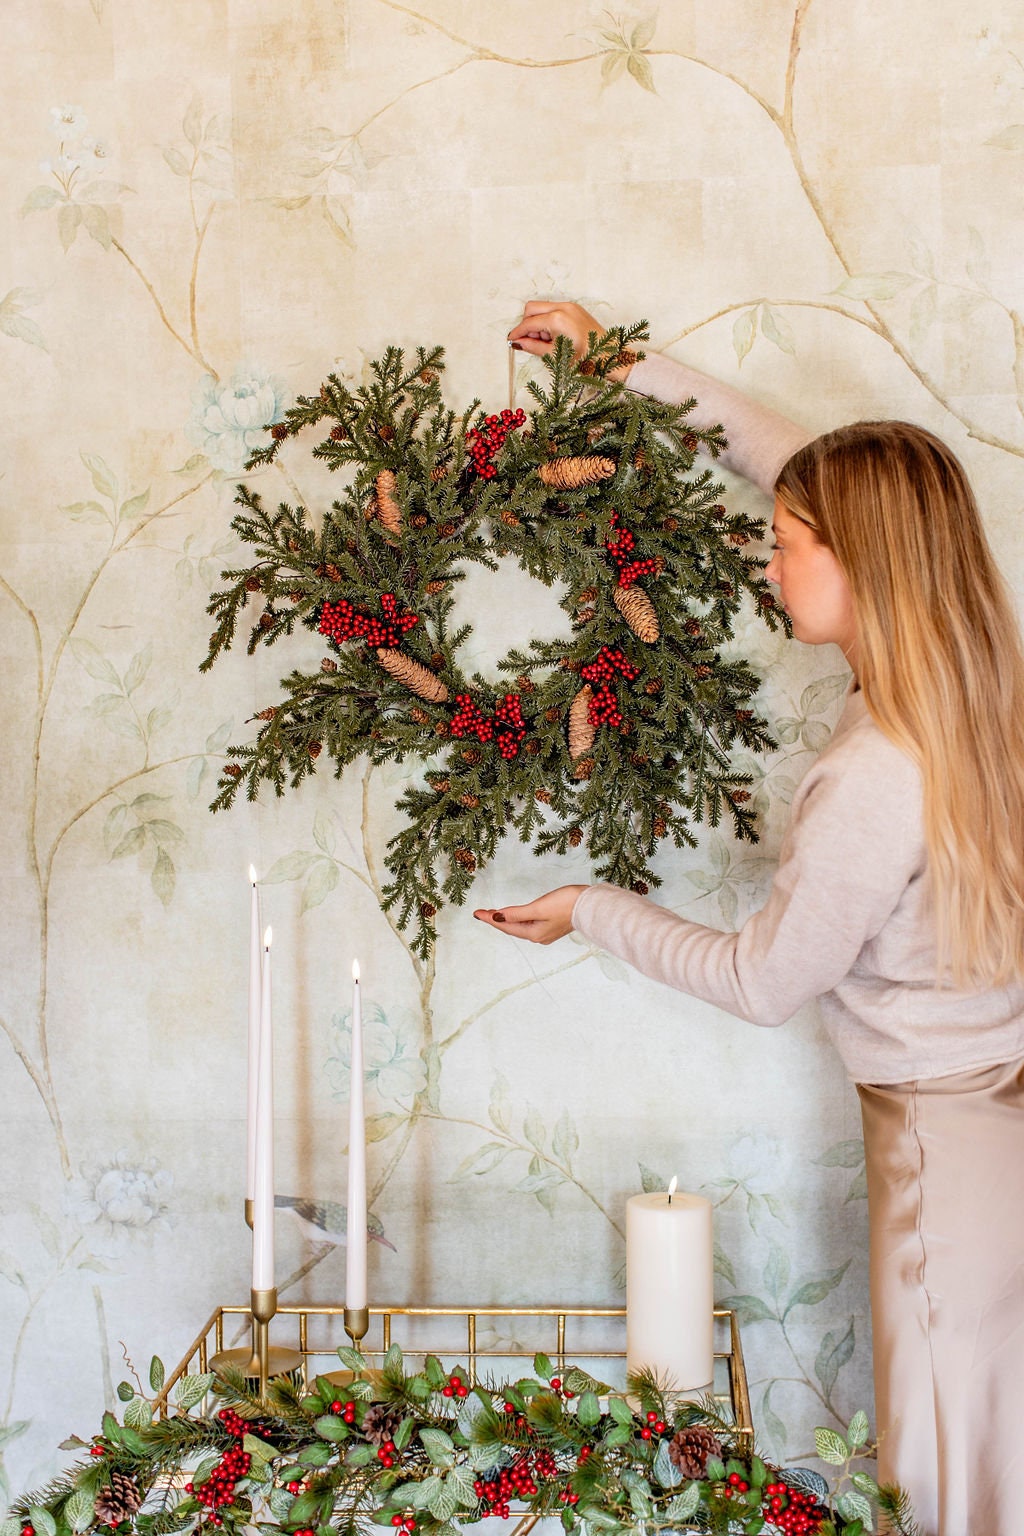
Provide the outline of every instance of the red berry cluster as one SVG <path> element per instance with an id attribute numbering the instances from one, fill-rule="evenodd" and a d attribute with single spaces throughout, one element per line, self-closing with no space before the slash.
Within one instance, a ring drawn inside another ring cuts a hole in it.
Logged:
<path id="1" fill-rule="evenodd" d="M 104 1441 L 97 1439 L 95 1443 L 90 1447 L 90 1455 L 94 1457 L 103 1457 L 106 1453 L 107 1447 Z"/>
<path id="2" fill-rule="evenodd" d="M 767 1484 L 764 1490 L 765 1506 L 770 1513 L 772 1523 L 787 1536 L 816 1536 L 827 1514 L 811 1494 L 780 1481 Z"/>
<path id="3" fill-rule="evenodd" d="M 640 1430 L 641 1439 L 649 1440 L 656 1434 L 661 1435 L 666 1431 L 667 1425 L 654 1410 L 647 1411 L 646 1423 Z"/>
<path id="4" fill-rule="evenodd" d="M 354 1400 L 344 1401 L 337 1399 L 330 1403 L 330 1413 L 341 1416 L 345 1424 L 350 1426 L 354 1423 L 356 1414 L 356 1405 Z"/>
<path id="5" fill-rule="evenodd" d="M 416 1524 L 415 1517 L 411 1515 L 404 1515 L 399 1512 L 392 1516 L 391 1523 L 396 1529 L 401 1528 L 410 1534 L 416 1530 Z"/>
<path id="6" fill-rule="evenodd" d="M 503 445 L 509 433 L 523 426 L 526 420 L 525 412 L 521 409 L 514 411 L 505 408 L 499 415 L 493 414 L 486 417 L 479 429 L 471 429 L 465 434 L 474 472 L 483 479 L 495 478 L 496 470 L 493 461 Z"/>
<path id="7" fill-rule="evenodd" d="M 226 1451 L 205 1482 L 196 1488 L 191 1482 L 185 1484 L 185 1492 L 192 1494 L 209 1511 L 208 1524 L 219 1527 L 223 1519 L 216 1512 L 219 1508 L 234 1503 L 236 1483 L 247 1475 L 251 1464 L 251 1456 L 237 1445 Z"/>
<path id="8" fill-rule="evenodd" d="M 377 1452 L 377 1460 L 386 1468 L 391 1468 L 394 1464 L 397 1452 L 396 1444 L 393 1440 L 389 1439 L 382 1443 Z"/>
<path id="9" fill-rule="evenodd" d="M 230 1408 L 226 1408 L 218 1413 L 218 1419 L 228 1434 L 237 1439 L 242 1439 L 250 1431 L 251 1425 L 246 1421 L 234 1410 Z"/>
<path id="10" fill-rule="evenodd" d="M 473 1490 L 486 1506 L 484 1516 L 493 1515 L 504 1519 L 509 1517 L 509 1502 L 510 1498 L 529 1499 L 538 1493 L 538 1480 L 550 1479 L 558 1475 L 557 1464 L 549 1451 L 521 1454 L 510 1467 L 501 1469 L 497 1477 L 489 1479 L 476 1479 Z"/>
<path id="11" fill-rule="evenodd" d="M 457 710 L 451 721 L 450 734 L 459 739 L 471 734 L 484 744 L 496 738 L 500 754 L 506 761 L 515 758 L 526 735 L 526 724 L 522 716 L 520 694 L 510 693 L 499 698 L 493 718 L 485 717 L 468 694 L 456 695 Z"/>
<path id="12" fill-rule="evenodd" d="M 602 646 L 595 661 L 581 668 L 580 676 L 587 682 L 598 685 L 595 689 L 588 706 L 588 721 L 596 727 L 606 726 L 616 729 L 623 727 L 624 719 L 617 696 L 610 685 L 618 672 L 626 682 L 633 682 L 639 674 L 640 669 L 633 664 L 616 648 Z"/>
<path id="13" fill-rule="evenodd" d="M 450 1375 L 447 1383 L 442 1389 L 442 1395 L 449 1398 L 465 1399 L 468 1395 L 469 1388 L 458 1373 Z M 460 696 L 460 698 L 468 698 L 468 696 Z"/>
<path id="14" fill-rule="evenodd" d="M 619 514 L 613 511 L 611 518 L 612 527 L 618 531 L 605 541 L 605 547 L 617 569 L 619 587 L 629 589 L 641 576 L 659 574 L 659 564 L 655 559 L 649 558 L 634 561 L 630 558 L 636 547 L 635 535 L 627 529 L 619 527 Z"/>
<path id="15" fill-rule="evenodd" d="M 317 630 L 337 643 L 356 638 L 365 639 L 369 646 L 394 648 L 400 645 L 405 634 L 419 622 L 418 616 L 410 612 L 400 613 L 395 595 L 385 592 L 380 599 L 381 608 L 385 616 L 385 621 L 358 611 L 344 597 L 335 603 L 324 602 Z"/>

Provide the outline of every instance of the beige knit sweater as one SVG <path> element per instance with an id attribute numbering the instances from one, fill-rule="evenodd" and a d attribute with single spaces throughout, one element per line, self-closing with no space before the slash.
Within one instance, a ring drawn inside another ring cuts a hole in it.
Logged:
<path id="1" fill-rule="evenodd" d="M 656 979 L 760 1025 L 780 1025 L 805 1003 L 818 996 L 828 1031 L 855 1081 L 886 1083 L 941 1076 L 1024 1056 L 1024 986 L 967 993 L 942 984 L 937 970 L 918 769 L 875 725 L 859 692 L 851 692 L 833 737 L 798 788 L 768 901 L 737 933 L 724 933 L 684 919 L 636 894 L 603 883 L 588 888 L 575 903 L 573 925 L 585 938 Z M 800 428 L 728 388 L 662 356 L 652 356 L 632 369 L 629 388 L 679 402 L 695 394 L 701 405 L 692 418 L 703 425 L 721 421 L 731 444 L 725 462 L 768 491 L 784 459 L 808 438 Z"/>

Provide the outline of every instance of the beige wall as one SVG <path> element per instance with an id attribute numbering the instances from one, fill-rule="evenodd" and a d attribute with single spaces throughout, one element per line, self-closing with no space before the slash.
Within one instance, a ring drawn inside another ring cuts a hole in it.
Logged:
<path id="1" fill-rule="evenodd" d="M 772 1452 L 805 1453 L 812 1426 L 870 1402 L 864 1210 L 855 1101 L 811 1011 L 782 1031 L 760 1032 L 645 982 L 573 943 L 527 952 L 449 912 L 429 974 L 390 931 L 373 895 L 400 775 L 325 777 L 284 800 L 212 819 L 207 810 L 219 756 L 294 657 L 230 658 L 204 679 L 205 599 L 231 549 L 232 494 L 244 451 L 233 389 L 259 393 L 259 420 L 335 366 L 353 376 L 387 343 L 446 345 L 452 400 L 506 403 L 506 330 L 530 296 L 579 296 L 607 321 L 650 318 L 654 343 L 747 387 L 815 429 L 867 414 L 910 416 L 950 439 L 972 470 L 1006 574 L 1021 590 L 1021 154 L 1024 149 L 1024 39 L 1019 5 L 920 0 L 860 5 L 793 0 L 667 0 L 611 17 L 600 5 L 371 0 L 155 4 L 155 0 L 13 0 L 4 13 L 0 198 L 0 351 L 4 384 L 0 575 L 3 661 L 3 1182 L 0 1197 L 0 1450 L 15 1490 L 50 1473 L 62 1434 L 91 1430 L 129 1354 L 173 1359 L 214 1303 L 247 1293 L 241 1193 L 248 865 L 295 874 L 263 889 L 276 937 L 280 1188 L 324 1200 L 344 1195 L 344 1009 L 351 955 L 361 957 L 371 1020 L 372 1105 L 398 1127 L 370 1150 L 376 1210 L 395 1252 L 374 1247 L 371 1292 L 378 1299 L 614 1301 L 621 1297 L 623 1202 L 647 1167 L 712 1195 L 723 1262 L 718 1294 L 755 1296 L 769 1314 L 744 1332 L 758 1418 Z M 665 902 L 720 927 L 737 922 L 761 900 L 793 787 L 836 714 L 842 662 L 749 630 L 742 640 L 765 675 L 763 706 L 787 742 L 763 773 L 764 840 L 754 854 L 711 832 L 697 854 L 664 856 Z M 465 611 L 479 619 L 481 662 L 553 621 L 550 595 L 524 586 L 520 612 L 485 624 L 508 585 L 471 583 Z M 289 1297 L 339 1298 L 344 1259 L 332 1249 L 296 1284 L 286 1282 L 314 1254 L 288 1215 L 279 1223 L 279 1276 Z M 476 888 L 480 900 L 511 900 L 587 870 L 539 864 L 509 845 Z M 441 1050 L 438 1094 L 423 1096 L 429 1044 Z M 319 486 L 299 454 L 284 463 L 301 490 Z M 274 469 L 259 477 L 270 499 L 292 494 Z"/>

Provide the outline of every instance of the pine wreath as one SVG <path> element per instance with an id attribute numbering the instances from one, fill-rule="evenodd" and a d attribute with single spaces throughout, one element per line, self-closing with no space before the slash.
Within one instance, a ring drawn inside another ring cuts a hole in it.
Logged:
<path id="1" fill-rule="evenodd" d="M 661 883 L 651 864 L 659 839 L 694 847 L 693 824 L 729 817 L 738 837 L 757 841 L 747 777 L 730 764 L 737 744 L 758 753 L 775 745 L 749 703 L 759 681 L 745 661 L 722 654 L 741 606 L 748 597 L 771 629 L 785 622 L 747 544 L 764 531 L 761 522 L 726 510 L 711 470 L 693 470 L 699 445 L 717 454 L 725 444 L 720 427 L 698 432 L 685 424 L 695 401 L 677 407 L 628 392 L 605 373 L 647 330 L 640 324 L 595 335 L 579 363 L 563 338 L 548 358 L 546 387 L 531 381 L 532 411 L 451 411 L 441 396 L 442 349 L 418 350 L 411 366 L 394 346 L 372 365 L 372 382 L 352 390 L 332 374 L 314 397 L 300 397 L 247 467 L 271 463 L 283 441 L 312 426 L 330 425 L 312 453 L 348 477 L 343 492 L 317 524 L 302 506 L 267 510 L 256 492 L 240 485 L 234 530 L 255 553 L 251 565 L 227 571 L 208 608 L 218 621 L 202 671 L 230 645 L 251 601 L 258 605 L 247 648 L 276 643 L 301 624 L 324 637 L 326 653 L 316 673 L 294 671 L 282 682 L 283 698 L 259 712 L 256 740 L 233 748 L 211 809 L 229 807 L 243 787 L 252 801 L 266 781 L 281 795 L 329 759 L 337 776 L 364 753 L 375 763 L 412 756 L 427 763 L 424 781 L 398 798 L 407 823 L 388 844 L 384 903 L 402 927 L 415 924 L 414 948 L 426 955 L 440 906 L 464 901 L 474 878 L 510 829 L 539 854 L 585 845 L 600 877 L 640 891 Z M 562 583 L 571 639 L 527 639 L 498 662 L 501 682 L 463 673 L 458 652 L 472 629 L 456 617 L 456 590 L 473 564 L 495 569 L 505 555 L 546 586 Z"/>

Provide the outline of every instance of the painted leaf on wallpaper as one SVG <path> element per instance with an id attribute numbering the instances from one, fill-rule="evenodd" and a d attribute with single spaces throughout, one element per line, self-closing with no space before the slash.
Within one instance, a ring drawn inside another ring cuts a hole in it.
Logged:
<path id="1" fill-rule="evenodd" d="M 851 1260 L 847 1259 L 842 1265 L 822 1276 L 807 1280 L 801 1283 L 792 1294 L 786 1306 L 783 1317 L 787 1316 L 792 1309 L 798 1306 L 817 1306 L 833 1290 L 837 1287 L 845 1275 Z"/>
<path id="2" fill-rule="evenodd" d="M 640 1172 L 642 1193 L 656 1193 L 667 1189 L 669 1180 L 643 1163 L 639 1163 L 638 1167 Z"/>
<path id="3" fill-rule="evenodd" d="M 508 1133 L 511 1124 L 512 1104 L 507 1080 L 500 1074 L 495 1077 L 492 1085 L 488 1109 L 489 1117 L 496 1128 L 503 1133 Z"/>
<path id="4" fill-rule="evenodd" d="M 734 321 L 732 332 L 733 347 L 740 365 L 752 349 L 757 334 L 758 306 L 744 311 Z"/>
<path id="5" fill-rule="evenodd" d="M 9 336 L 48 351 L 47 345 L 39 325 L 25 314 L 26 309 L 40 303 L 40 295 L 27 288 L 19 287 L 10 290 L 0 302 L 0 331 Z"/>
<path id="6" fill-rule="evenodd" d="M 1024 124 L 1013 124 L 1002 130 L 985 141 L 987 146 L 1016 153 L 1024 152 Z"/>
<path id="7" fill-rule="evenodd" d="M 771 1393 L 776 1384 L 773 1380 L 767 1386 L 762 1396 L 759 1417 L 778 1455 L 784 1453 L 788 1438 L 786 1425 L 771 1406 Z"/>
<path id="8" fill-rule="evenodd" d="M 861 301 L 885 301 L 893 299 L 916 281 L 912 275 L 897 271 L 881 273 L 854 275 L 843 280 L 832 292 L 841 296 Z"/>
<path id="9" fill-rule="evenodd" d="M 791 355 L 796 355 L 796 342 L 793 330 L 787 319 L 775 308 L 766 303 L 761 306 L 761 330 L 766 339 L 782 351 Z"/>
<path id="10" fill-rule="evenodd" d="M 853 1357 L 856 1339 L 854 1319 L 851 1317 L 845 1331 L 831 1330 L 824 1335 L 815 1360 L 815 1374 L 827 1398 L 831 1395 L 840 1370 Z"/>

